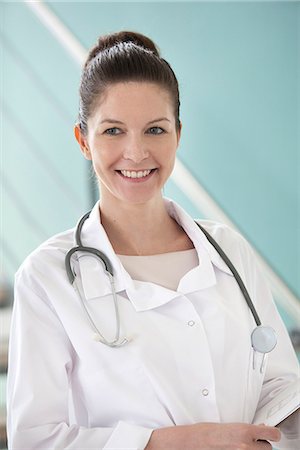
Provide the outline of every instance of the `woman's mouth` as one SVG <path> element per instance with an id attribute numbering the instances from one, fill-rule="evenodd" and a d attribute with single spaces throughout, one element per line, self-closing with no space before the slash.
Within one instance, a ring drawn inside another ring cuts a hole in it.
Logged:
<path id="1" fill-rule="evenodd" d="M 128 180 L 129 181 L 139 182 L 140 181 L 144 181 L 150 178 L 152 175 L 157 169 L 156 168 L 154 169 L 148 169 L 136 171 L 122 170 L 117 170 L 116 172 L 123 178 Z"/>

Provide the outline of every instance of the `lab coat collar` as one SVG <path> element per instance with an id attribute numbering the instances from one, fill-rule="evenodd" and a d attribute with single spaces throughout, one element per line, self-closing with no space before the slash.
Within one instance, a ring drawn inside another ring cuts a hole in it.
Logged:
<path id="1" fill-rule="evenodd" d="M 204 248 L 212 263 L 215 267 L 229 275 L 233 276 L 231 271 L 227 265 L 221 257 L 217 251 L 208 240 L 193 218 L 186 213 L 185 210 L 172 200 L 165 198 L 165 204 L 167 208 L 169 215 L 175 219 L 182 227 L 192 241 L 198 254 L 200 260 L 201 253 L 203 254 Z"/>
<path id="2" fill-rule="evenodd" d="M 81 239 L 84 246 L 93 247 L 104 253 L 109 259 L 113 269 L 116 293 L 125 292 L 137 311 L 143 311 L 158 307 L 180 296 L 199 290 L 205 289 L 216 284 L 216 278 L 213 266 L 226 273 L 232 275 L 230 270 L 209 242 L 192 218 L 178 205 L 173 201 L 165 198 L 164 200 L 169 213 L 184 229 L 192 241 L 198 254 L 200 265 L 191 270 L 180 280 L 177 292 L 152 283 L 133 280 L 123 267 L 113 248 L 101 223 L 100 206 L 98 201 L 92 210 L 89 217 L 84 223 L 81 234 Z M 109 278 L 103 270 L 101 262 L 92 255 L 82 252 L 78 252 L 78 257 L 83 290 L 87 300 L 110 295 L 112 291 Z"/>

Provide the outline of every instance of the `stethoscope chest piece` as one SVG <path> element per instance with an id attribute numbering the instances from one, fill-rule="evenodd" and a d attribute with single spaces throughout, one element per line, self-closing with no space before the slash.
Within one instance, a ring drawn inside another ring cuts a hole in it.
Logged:
<path id="1" fill-rule="evenodd" d="M 253 349 L 258 352 L 265 354 L 271 352 L 275 348 L 277 341 L 276 333 L 272 327 L 268 326 L 263 326 L 261 325 L 256 327 L 253 331 L 251 335 L 251 341 Z"/>

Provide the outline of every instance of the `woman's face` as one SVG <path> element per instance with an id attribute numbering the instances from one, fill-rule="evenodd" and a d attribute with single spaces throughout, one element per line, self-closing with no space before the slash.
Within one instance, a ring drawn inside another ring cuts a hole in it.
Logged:
<path id="1" fill-rule="evenodd" d="M 76 137 L 86 158 L 92 160 L 94 169 L 101 186 L 101 203 L 114 199 L 135 204 L 144 203 L 156 197 L 161 199 L 161 190 L 172 171 L 174 166 L 176 150 L 178 146 L 181 131 L 176 130 L 173 104 L 169 93 L 158 85 L 145 82 L 127 82 L 114 84 L 108 87 L 88 121 L 88 135 L 83 137 L 78 126 L 75 130 Z"/>

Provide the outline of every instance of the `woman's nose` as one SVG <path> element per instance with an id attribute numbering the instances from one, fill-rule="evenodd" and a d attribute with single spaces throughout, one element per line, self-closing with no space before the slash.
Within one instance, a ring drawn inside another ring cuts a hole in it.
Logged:
<path id="1" fill-rule="evenodd" d="M 146 144 L 142 138 L 135 136 L 131 136 L 133 137 L 128 137 L 128 139 L 125 144 L 125 149 L 124 147 L 123 155 L 124 159 L 129 159 L 136 163 L 139 163 L 145 159 L 147 159 L 149 155 L 149 152 L 146 146 Z"/>

